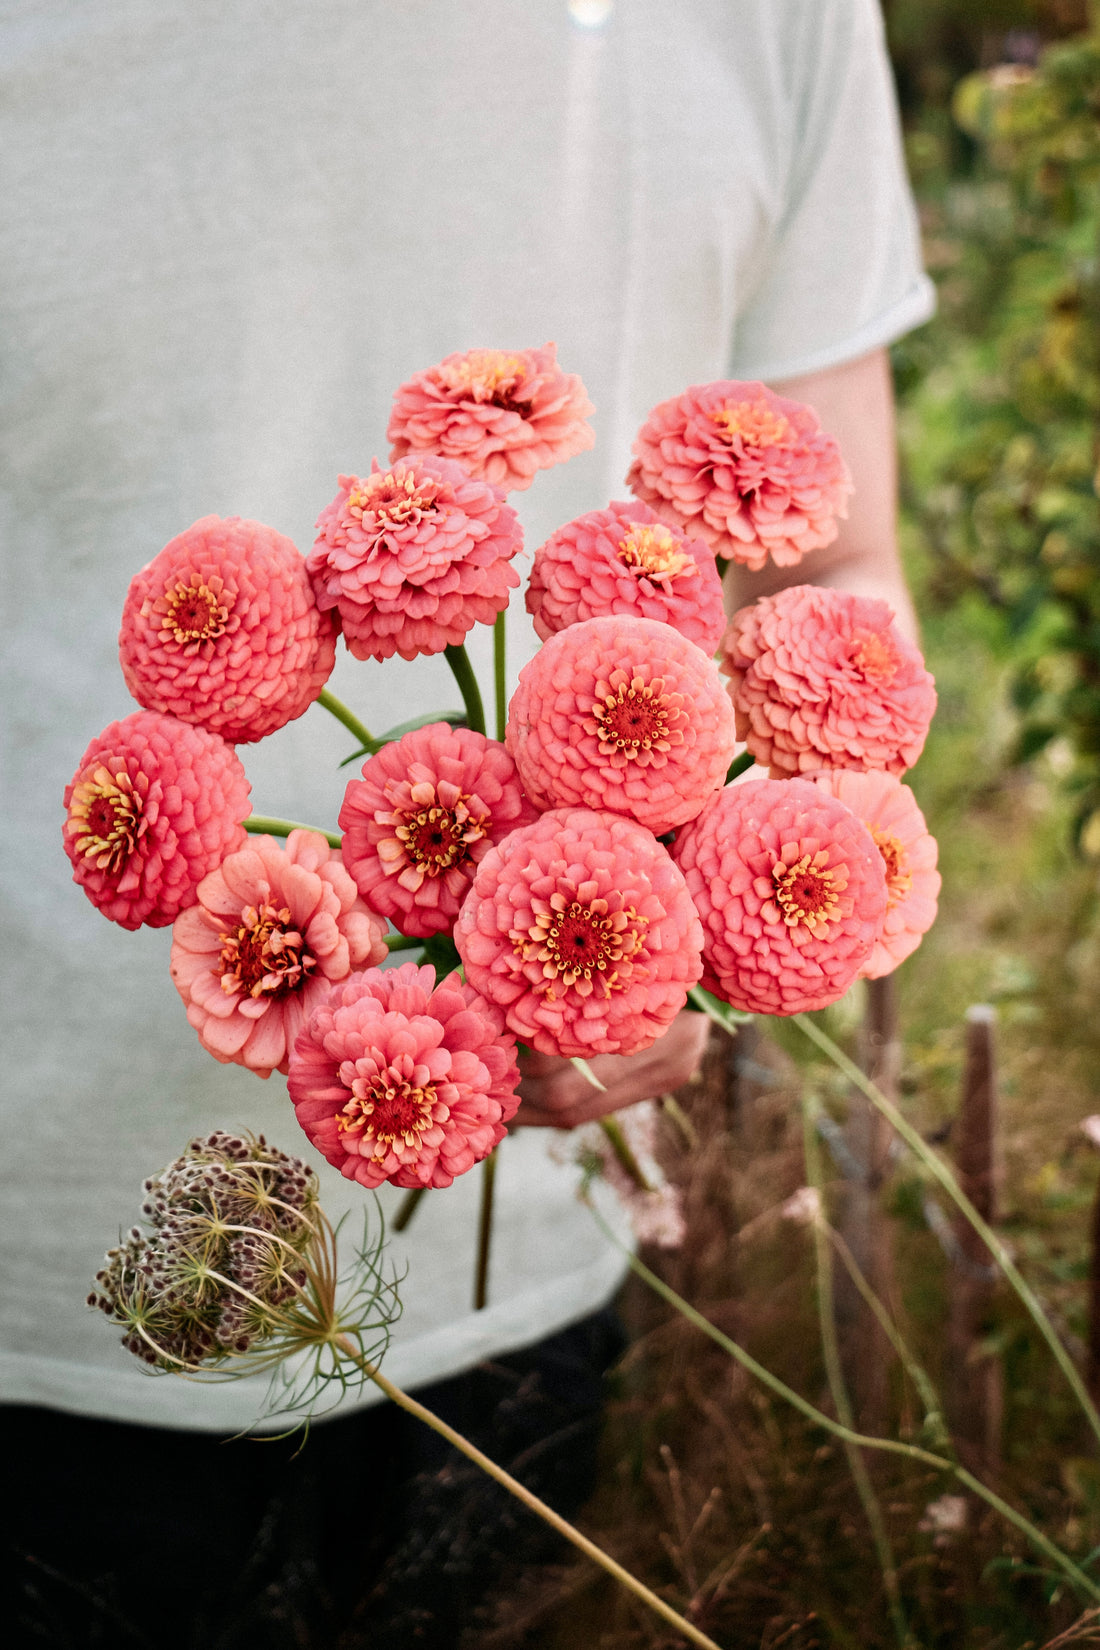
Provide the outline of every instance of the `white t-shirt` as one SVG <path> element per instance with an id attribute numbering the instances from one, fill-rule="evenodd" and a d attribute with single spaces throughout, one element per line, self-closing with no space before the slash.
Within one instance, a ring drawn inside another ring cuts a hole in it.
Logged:
<path id="1" fill-rule="evenodd" d="M 307 548 L 339 474 L 385 458 L 389 400 L 400 381 L 457 349 L 557 344 L 564 368 L 582 374 L 596 407 L 596 448 L 514 496 L 532 549 L 566 519 L 621 496 L 632 435 L 650 407 L 689 385 L 724 376 L 780 378 L 845 361 L 893 339 L 931 313 L 874 0 L 211 0 L 0 0 L 0 321 L 6 341 L 0 386 L 0 522 L 6 562 L 4 702 L 10 713 L 0 868 L 6 897 L 1 1397 L 122 1419 L 221 1430 L 247 1426 L 259 1407 L 256 1388 L 147 1379 L 84 1297 L 106 1247 L 136 1218 L 142 1180 L 211 1127 L 250 1128 L 321 1166 L 328 1212 L 363 1209 L 364 1195 L 322 1164 L 298 1129 L 281 1080 L 218 1065 L 199 1046 L 168 976 L 168 932 L 127 933 L 105 921 L 71 883 L 61 844 L 61 794 L 90 738 L 131 709 L 114 645 L 129 578 L 187 524 L 208 513 L 259 518 Z M 407 1236 L 391 1245 L 406 1309 L 386 1365 L 393 1380 L 414 1386 L 550 1332 L 606 1301 L 622 1264 L 575 1198 L 575 1172 L 550 1161 L 542 1131 L 524 1130 L 502 1145 L 489 1309 L 470 1311 L 479 1171 L 424 1199 Z M 256 811 L 335 827 L 350 736 L 319 708 L 257 747 L 242 747 Z M 443 658 L 359 664 L 342 653 L 331 686 L 375 730 L 459 700 Z M 520 601 L 511 616 L 511 676 L 535 646 Z M 487 660 L 487 630 L 470 650 Z"/>

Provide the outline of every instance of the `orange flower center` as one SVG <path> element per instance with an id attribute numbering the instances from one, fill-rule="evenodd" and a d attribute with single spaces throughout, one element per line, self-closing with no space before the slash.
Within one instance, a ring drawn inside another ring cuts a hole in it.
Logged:
<path id="1" fill-rule="evenodd" d="M 842 865 L 828 868 L 828 849 L 812 854 L 804 854 L 789 864 L 780 859 L 771 869 L 776 901 L 781 910 L 784 923 L 792 930 L 803 926 L 816 938 L 827 938 L 829 922 L 838 915 L 839 897 L 847 885 L 847 868 Z"/>
<path id="2" fill-rule="evenodd" d="M 871 833 L 884 862 L 887 882 L 888 910 L 892 909 L 910 894 L 912 887 L 912 874 L 908 867 L 908 859 L 904 846 L 900 840 L 889 832 L 872 827 Z"/>
<path id="3" fill-rule="evenodd" d="M 440 369 L 440 377 L 448 389 L 461 393 L 478 403 L 492 403 L 502 407 L 512 406 L 514 391 L 526 375 L 526 369 L 521 357 L 490 349 L 477 349 L 467 353 L 461 360 Z"/>
<path id="4" fill-rule="evenodd" d="M 728 404 L 712 415 L 713 420 L 721 429 L 726 440 L 732 445 L 738 437 L 743 445 L 752 447 L 785 446 L 793 444 L 797 438 L 797 433 L 791 422 L 781 413 L 770 407 L 766 401 L 759 399 Z"/>
<path id="5" fill-rule="evenodd" d="M 113 776 L 105 766 L 97 766 L 90 778 L 79 782 L 74 786 L 65 830 L 75 838 L 77 851 L 95 862 L 98 869 L 117 873 L 131 853 L 142 830 L 142 798 L 135 792 L 129 775 L 123 771 Z"/>
<path id="6" fill-rule="evenodd" d="M 345 506 L 347 515 L 358 522 L 368 531 L 380 533 L 418 524 L 425 514 L 434 511 L 441 484 L 428 476 L 418 478 L 411 470 L 377 472 L 359 482 L 352 488 Z"/>
<path id="7" fill-rule="evenodd" d="M 596 985 L 606 997 L 626 983 L 619 978 L 621 966 L 634 958 L 643 947 L 648 921 L 631 907 L 612 910 L 606 897 L 572 898 L 558 891 L 550 898 L 549 907 L 535 913 L 535 923 L 525 931 L 513 930 L 510 934 L 514 950 L 526 961 L 534 959 L 542 964 L 542 980 L 536 988 L 554 1001 L 557 987 L 576 987 L 581 995 L 589 995 Z"/>
<path id="8" fill-rule="evenodd" d="M 640 676 L 618 668 L 608 679 L 597 683 L 598 697 L 592 707 L 589 731 L 597 733 L 601 755 L 618 755 L 625 759 L 636 759 L 644 752 L 657 751 L 663 753 L 683 741 L 686 716 L 682 708 L 682 695 L 664 692 L 664 678 L 654 678 L 649 684 Z"/>
<path id="9" fill-rule="evenodd" d="M 374 1157 L 386 1157 L 389 1147 L 399 1142 L 409 1149 L 419 1150 L 424 1132 L 433 1126 L 437 1098 L 435 1088 L 430 1084 L 416 1086 L 390 1068 L 370 1078 L 355 1077 L 351 1083 L 352 1094 L 336 1120 L 339 1133 L 375 1142 Z"/>
<path id="10" fill-rule="evenodd" d="M 469 798 L 460 796 L 449 808 L 435 803 L 416 812 L 399 814 L 394 834 L 403 843 L 405 856 L 431 877 L 437 877 L 469 856 L 470 847 L 485 836 L 490 822 L 488 816 L 474 817 L 468 808 Z"/>
<path id="11" fill-rule="evenodd" d="M 891 680 L 896 673 L 900 663 L 898 653 L 890 638 L 875 632 L 862 632 L 854 640 L 850 657 L 853 665 L 867 679 L 885 684 Z"/>
<path id="12" fill-rule="evenodd" d="M 199 579 L 187 586 L 181 581 L 167 587 L 154 608 L 161 620 L 162 640 L 173 641 L 182 646 L 195 646 L 204 641 L 216 639 L 224 633 L 233 604 L 233 597 L 225 595 L 222 580 L 214 575 L 208 583 Z"/>
<path id="13" fill-rule="evenodd" d="M 690 576 L 699 571 L 692 557 L 679 548 L 673 535 L 666 526 L 640 524 L 629 531 L 618 547 L 619 557 L 638 578 L 646 577 L 655 583 L 669 583 L 686 570 Z"/>
<path id="14" fill-rule="evenodd" d="M 268 902 L 258 907 L 247 907 L 242 910 L 240 924 L 233 933 L 219 934 L 222 944 L 220 959 L 221 988 L 228 994 L 245 993 L 253 998 L 283 996 L 302 987 L 316 966 L 316 959 L 306 952 L 302 935 L 290 927 L 291 915 L 289 908 L 277 909 Z"/>

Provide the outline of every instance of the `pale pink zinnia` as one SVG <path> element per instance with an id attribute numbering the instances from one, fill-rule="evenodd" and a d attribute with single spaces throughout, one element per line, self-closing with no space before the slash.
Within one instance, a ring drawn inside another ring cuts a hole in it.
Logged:
<path id="1" fill-rule="evenodd" d="M 508 835 L 481 863 L 456 925 L 455 940 L 470 982 L 503 1009 L 510 1029 L 523 1041 L 543 1053 L 585 1057 L 602 1053 L 631 1054 L 652 1044 L 685 1004 L 687 992 L 700 978 L 702 931 L 683 877 L 664 848 L 649 831 L 620 816 L 581 809 L 559 809 Z"/>
<path id="2" fill-rule="evenodd" d="M 446 1187 L 489 1153 L 504 1136 L 518 1105 L 518 1071 L 513 1038 L 505 1032 L 500 1012 L 454 972 L 437 985 L 433 968 L 409 963 L 396 968 L 357 973 L 330 989 L 313 1010 L 293 1050 L 287 1084 L 300 1123 L 315 1147 L 348 1178 L 372 1188 L 387 1180 L 400 1187 Z"/>
<path id="3" fill-rule="evenodd" d="M 119 644 L 122 669 L 129 690 L 140 704 L 207 728 L 233 743 L 258 741 L 301 715 L 322 691 L 334 665 L 336 629 L 333 618 L 318 609 L 302 557 L 290 540 L 257 521 L 205 516 L 169 543 L 131 582 L 123 613 Z"/>
<path id="4" fill-rule="evenodd" d="M 871 956 L 886 911 L 887 891 L 883 859 L 869 831 L 844 804 L 804 780 L 762 780 L 726 788 L 705 813 L 677 836 L 673 851 L 700 913 L 704 930 L 704 984 L 735 1007 L 753 1013 L 787 1015 L 823 1008 L 843 995 Z"/>
<path id="5" fill-rule="evenodd" d="M 831 544 L 838 534 L 837 519 L 846 515 L 846 500 L 853 487 L 835 439 L 823 433 L 815 413 L 803 404 L 778 395 L 759 382 L 720 381 L 694 387 L 654 408 L 639 431 L 626 483 L 664 519 L 704 538 L 716 553 L 759 571 L 769 557 L 779 566 L 794 566 L 806 552 Z"/>
<path id="6" fill-rule="evenodd" d="M 461 644 L 474 623 L 492 623 L 520 579 L 509 563 L 522 546 L 522 528 L 497 488 L 472 477 L 460 464 L 434 456 L 416 456 L 382 471 L 375 460 L 369 477 L 340 476 L 337 496 L 318 518 L 319 535 L 307 563 L 321 609 L 337 608 L 349 651 L 359 659 L 385 659 L 397 653 L 406 660 Z"/>
<path id="7" fill-rule="evenodd" d="M 870 957 L 860 970 L 862 977 L 877 978 L 891 972 L 914 951 L 935 920 L 941 879 L 936 867 L 937 848 L 911 790 L 895 776 L 880 772 L 857 772 L 837 769 L 813 775 L 814 784 L 849 807 L 869 830 L 883 858 L 887 884 L 887 906 L 883 927 Z"/>
<path id="8" fill-rule="evenodd" d="M 586 420 L 593 410 L 580 377 L 564 373 L 557 364 L 555 344 L 513 352 L 491 349 L 477 349 L 448 356 L 439 364 L 417 374 L 397 390 L 387 431 L 393 461 L 412 453 L 432 452 L 462 464 L 473 475 L 507 491 L 527 489 L 537 472 L 593 447 L 595 435 Z"/>
<path id="9" fill-rule="evenodd" d="M 626 814 L 660 835 L 694 817 L 722 783 L 736 747 L 735 720 L 715 663 L 698 647 L 667 624 L 646 618 L 615 616 L 579 622 L 551 637 L 522 671 L 509 710 L 506 737 L 526 792 L 540 809 L 576 805 Z"/>
<path id="10" fill-rule="evenodd" d="M 513 829 L 536 818 L 536 811 L 524 796 L 512 758 L 502 744 L 472 730 L 437 722 L 415 731 L 386 746 L 364 763 L 361 779 L 349 782 L 339 817 L 343 859 L 365 900 L 407 936 L 425 937 L 451 929 L 479 862 L 492 845 Z"/>
<path id="11" fill-rule="evenodd" d="M 714 655 L 726 626 L 721 584 L 713 552 L 701 541 L 663 523 L 647 506 L 636 501 L 612 502 L 606 509 L 590 512 L 562 526 L 536 551 L 526 594 L 526 605 L 541 640 L 579 621 L 614 614 L 632 614 L 669 623 L 710 655 Z"/>
<path id="12" fill-rule="evenodd" d="M 835 767 L 900 773 L 913 766 L 921 752 L 936 703 L 935 686 L 918 649 L 898 630 L 886 601 L 803 584 L 762 599 L 736 613 L 723 644 L 722 670 L 730 679 L 738 731 L 759 764 L 769 766 L 773 777 Z"/>
<path id="13" fill-rule="evenodd" d="M 321 833 L 297 828 L 283 844 L 267 835 L 255 835 L 243 849 L 231 854 L 198 885 L 197 903 L 179 917 L 173 931 L 170 972 L 202 1043 L 220 1062 L 244 1065 L 266 1079 L 274 1069 L 286 1072 L 289 1052 L 307 1014 L 329 984 L 343 980 L 352 970 L 380 963 L 386 955 L 383 922 L 363 904 L 339 856 Z"/>
<path id="14" fill-rule="evenodd" d="M 248 779 L 234 749 L 219 736 L 157 712 L 143 711 L 111 724 L 88 746 L 65 793 L 64 847 L 72 864 L 74 879 L 103 914 L 127 929 L 166 926 L 195 901 L 197 887 L 210 870 L 246 839 L 242 823 L 250 812 Z"/>

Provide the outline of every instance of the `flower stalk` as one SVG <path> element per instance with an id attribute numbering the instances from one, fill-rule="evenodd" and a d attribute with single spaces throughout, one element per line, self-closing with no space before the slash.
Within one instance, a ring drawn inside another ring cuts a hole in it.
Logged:
<path id="1" fill-rule="evenodd" d="M 244 829 L 253 834 L 261 834 L 288 838 L 292 831 L 299 830 L 313 831 L 325 837 L 331 847 L 339 851 L 342 839 L 340 834 L 324 831 L 319 827 L 269 816 L 262 816 L 253 814 L 243 821 Z"/>
<path id="2" fill-rule="evenodd" d="M 374 746 L 374 740 L 365 725 L 333 694 L 325 687 L 318 696 L 317 701 L 350 731 L 365 749 Z"/>
<path id="3" fill-rule="evenodd" d="M 466 709 L 467 726 L 476 732 L 484 734 L 486 730 L 485 714 L 479 686 L 464 645 L 448 645 L 444 650 L 447 662 L 451 669 L 463 698 Z"/>

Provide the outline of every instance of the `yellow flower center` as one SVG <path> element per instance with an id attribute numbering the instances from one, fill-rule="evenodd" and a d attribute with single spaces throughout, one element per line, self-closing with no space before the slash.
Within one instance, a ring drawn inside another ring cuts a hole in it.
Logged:
<path id="1" fill-rule="evenodd" d="M 617 668 L 607 680 L 596 683 L 597 698 L 591 708 L 588 730 L 598 735 L 600 753 L 629 760 L 653 751 L 664 753 L 683 741 L 686 716 L 682 708 L 683 700 L 681 694 L 665 692 L 664 679 L 659 677 L 648 683 L 639 675 Z"/>
<path id="2" fill-rule="evenodd" d="M 77 851 L 95 862 L 98 869 L 117 873 L 131 853 L 142 830 L 143 799 L 135 791 L 129 775 L 124 771 L 113 775 L 102 765 L 95 768 L 91 778 L 78 782 L 73 789 L 66 826 L 67 833 L 75 837 Z"/>
<path id="3" fill-rule="evenodd" d="M 419 1150 L 424 1132 L 433 1126 L 437 1095 L 432 1084 L 415 1085 L 390 1068 L 369 1078 L 355 1077 L 351 1085 L 351 1096 L 336 1120 L 340 1135 L 356 1137 L 360 1153 L 381 1160 L 387 1156 L 391 1147 L 398 1143 L 413 1151 Z M 363 1141 L 373 1142 L 373 1151 L 363 1152 Z"/>
<path id="4" fill-rule="evenodd" d="M 291 927 L 290 908 L 277 909 L 268 902 L 258 907 L 247 907 L 242 910 L 240 923 L 234 932 L 219 934 L 222 944 L 219 969 L 222 990 L 231 995 L 242 992 L 254 998 L 283 996 L 303 986 L 316 966 L 316 959 L 307 953 L 302 935 Z"/>
<path id="5" fill-rule="evenodd" d="M 899 839 L 887 831 L 872 827 L 871 833 L 883 859 L 887 882 L 888 910 L 892 909 L 910 894 L 913 880 L 904 846 Z"/>
<path id="6" fill-rule="evenodd" d="M 890 639 L 875 632 L 865 632 L 856 636 L 850 657 L 853 665 L 866 679 L 884 684 L 890 681 L 896 673 L 900 663 L 898 652 Z"/>
<path id="7" fill-rule="evenodd" d="M 469 352 L 460 360 L 440 368 L 440 376 L 448 389 L 465 394 L 477 403 L 494 403 L 501 406 L 510 406 L 513 392 L 527 374 L 521 357 L 500 351 L 488 349 L 476 349 Z"/>
<path id="8" fill-rule="evenodd" d="M 752 447 L 785 446 L 793 444 L 797 438 L 795 427 L 783 414 L 772 408 L 762 398 L 729 404 L 712 415 L 714 423 L 720 427 L 726 440 L 731 444 L 738 437 L 743 445 Z"/>
<path id="9" fill-rule="evenodd" d="M 394 835 L 403 845 L 405 856 L 430 877 L 437 877 L 469 856 L 470 847 L 487 834 L 490 821 L 488 816 L 474 816 L 469 809 L 469 797 L 461 795 L 447 807 L 436 800 L 416 811 L 397 814 Z"/>
<path id="10" fill-rule="evenodd" d="M 668 583 L 686 571 L 689 577 L 699 571 L 691 556 L 678 547 L 676 539 L 667 527 L 640 523 L 631 529 L 620 543 L 618 549 L 619 557 L 638 578 L 646 577 L 655 583 Z"/>
<path id="11" fill-rule="evenodd" d="M 829 930 L 829 922 L 838 915 L 839 897 L 847 886 L 847 868 L 843 865 L 828 867 L 829 850 L 821 850 L 814 854 L 804 854 L 789 864 L 779 859 L 772 868 L 772 875 L 776 902 L 780 908 L 784 922 L 791 930 L 803 927 L 816 938 L 827 938 Z"/>
<path id="12" fill-rule="evenodd" d="M 509 932 L 514 951 L 525 961 L 536 959 L 542 966 L 542 979 L 535 989 L 554 1001 L 558 988 L 574 987 L 585 997 L 597 986 L 607 998 L 626 983 L 619 978 L 621 965 L 636 956 L 644 944 L 648 921 L 632 907 L 612 911 L 609 901 L 604 897 L 574 898 L 557 891 L 544 908 L 535 912 L 535 922 L 528 929 Z"/>
<path id="13" fill-rule="evenodd" d="M 417 477 L 411 469 L 400 472 L 393 470 L 375 473 L 357 483 L 350 492 L 345 507 L 347 515 L 360 523 L 368 531 L 379 533 L 417 524 L 425 514 L 435 510 L 440 484 L 428 476 Z"/>
<path id="14" fill-rule="evenodd" d="M 174 641 L 180 646 L 195 647 L 201 642 L 218 638 L 225 632 L 234 599 L 224 593 L 223 581 L 215 575 L 207 583 L 198 578 L 188 586 L 181 581 L 167 587 L 153 609 L 160 617 L 163 642 Z"/>

